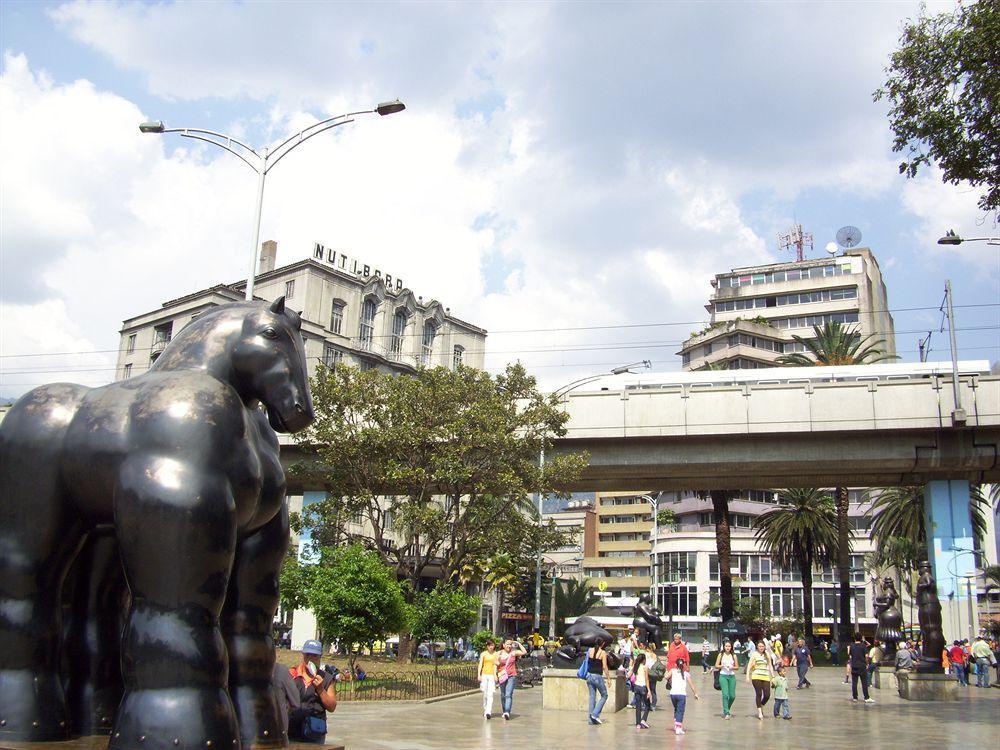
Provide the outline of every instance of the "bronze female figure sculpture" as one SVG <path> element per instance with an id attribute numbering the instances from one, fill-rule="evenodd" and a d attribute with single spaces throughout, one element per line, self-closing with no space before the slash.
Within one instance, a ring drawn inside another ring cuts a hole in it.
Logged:
<path id="1" fill-rule="evenodd" d="M 873 602 L 876 615 L 878 622 L 877 637 L 884 645 L 885 658 L 889 660 L 894 659 L 898 643 L 902 638 L 902 616 L 896 604 L 899 598 L 893 580 L 889 577 L 885 577 L 881 583 L 881 594 L 874 597 Z"/>
<path id="2" fill-rule="evenodd" d="M 652 599 L 648 593 L 642 593 L 634 608 L 633 613 L 633 626 L 641 631 L 641 642 L 649 644 L 655 644 L 655 650 L 662 650 L 662 622 L 659 611 L 652 604 Z"/>
<path id="3" fill-rule="evenodd" d="M 939 673 L 943 671 L 942 658 L 945 642 L 942 626 L 941 605 L 937 594 L 936 583 L 931 571 L 931 564 L 927 561 L 922 561 L 919 566 L 920 573 L 917 584 L 918 619 L 921 631 L 922 646 L 921 657 L 915 670 L 925 673 Z"/>
<path id="4" fill-rule="evenodd" d="M 299 431 L 313 420 L 299 315 L 285 308 L 283 297 L 272 304 L 253 302 L 219 306 L 186 325 L 145 374 L 97 388 L 62 383 L 35 388 L 16 402 L 0 426 L 0 740 L 63 740 L 75 733 L 110 729 L 110 748 L 205 748 L 278 747 L 286 744 L 270 682 L 274 656 L 269 633 L 278 598 L 277 579 L 288 541 L 288 512 L 275 432 Z M 68 572 L 74 584 L 64 650 L 60 611 Z M 126 580 L 131 597 L 123 632 L 120 627 Z M 70 660 L 66 693 L 61 672 L 63 652 Z"/>

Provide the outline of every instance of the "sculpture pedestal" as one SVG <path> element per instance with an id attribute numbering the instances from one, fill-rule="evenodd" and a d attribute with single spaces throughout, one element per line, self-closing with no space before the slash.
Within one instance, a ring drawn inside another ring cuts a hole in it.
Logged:
<path id="1" fill-rule="evenodd" d="M 901 698 L 913 701 L 956 701 L 960 699 L 957 680 L 952 676 L 941 674 L 932 674 L 913 672 L 897 672 L 896 676 L 899 684 L 899 694 Z"/>
<path id="2" fill-rule="evenodd" d="M 589 689 L 586 681 L 578 677 L 575 670 L 568 669 L 546 668 L 543 673 L 543 709 L 568 710 L 587 712 L 589 704 Z M 616 674 L 608 687 L 608 699 L 604 710 L 620 711 L 629 704 L 629 693 L 624 675 Z"/>
<path id="3" fill-rule="evenodd" d="M 899 673 L 895 671 L 886 671 L 881 673 L 881 677 L 882 683 L 881 687 L 890 692 L 899 693 L 900 687 L 900 682 Z"/>

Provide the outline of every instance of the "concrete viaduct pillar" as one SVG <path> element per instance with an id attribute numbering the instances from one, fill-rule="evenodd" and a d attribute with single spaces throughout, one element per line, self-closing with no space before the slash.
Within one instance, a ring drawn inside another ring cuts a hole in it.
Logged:
<path id="1" fill-rule="evenodd" d="M 974 574 L 976 558 L 971 552 L 974 548 L 974 536 L 969 508 L 970 489 L 968 480 L 932 480 L 924 486 L 924 508 L 928 550 L 928 559 L 931 564 L 941 602 L 943 628 L 947 643 L 971 637 L 979 628 L 974 583 L 970 622 L 970 606 L 966 576 Z"/>

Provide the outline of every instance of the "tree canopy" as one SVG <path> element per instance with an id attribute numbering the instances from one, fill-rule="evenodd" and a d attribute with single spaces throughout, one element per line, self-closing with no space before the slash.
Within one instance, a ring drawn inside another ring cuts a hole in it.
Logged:
<path id="1" fill-rule="evenodd" d="M 537 525 L 537 514 L 529 500 L 532 493 L 559 495 L 555 488 L 574 478 L 587 462 L 584 455 L 548 455 L 544 467 L 539 466 L 539 452 L 564 433 L 567 416 L 554 397 L 542 395 L 522 366 L 512 365 L 496 376 L 467 367 L 420 369 L 413 376 L 396 377 L 374 370 L 363 371 L 350 367 L 320 368 L 311 386 L 317 420 L 296 439 L 311 458 L 299 464 L 295 470 L 321 480 L 329 498 L 305 508 L 301 522 L 314 530 L 313 537 L 328 545 L 354 540 L 375 552 L 415 586 L 430 563 L 441 564 L 443 581 L 457 580 L 463 568 L 486 561 L 496 553 L 508 550 L 511 538 L 553 548 L 561 544 L 562 536 Z"/>
<path id="2" fill-rule="evenodd" d="M 470 596 L 456 586 L 442 585 L 428 591 L 417 592 L 414 596 L 414 601 L 410 608 L 410 631 L 415 637 L 436 640 L 447 638 L 455 638 L 464 634 L 471 628 L 477 618 L 479 603 L 478 597 Z M 436 650 L 431 650 L 436 656 Z"/>
<path id="3" fill-rule="evenodd" d="M 325 639 L 338 639 L 351 656 L 352 666 L 357 647 L 381 639 L 404 628 L 407 623 L 408 613 L 401 589 L 394 574 L 377 555 L 356 544 L 343 547 L 322 549 L 317 562 L 309 567 L 305 598 L 308 605 L 314 612 L 320 631 Z"/>
<path id="4" fill-rule="evenodd" d="M 1000 59 L 1000 5 L 994 0 L 958 4 L 954 11 L 931 16 L 922 14 L 904 25 L 897 50 L 891 54 L 886 83 L 874 93 L 875 101 L 885 99 L 890 103 L 889 120 L 894 136 L 893 151 L 907 153 L 899 168 L 901 173 L 913 178 L 921 167 L 934 163 L 940 167 L 944 181 L 954 184 L 965 182 L 985 189 L 978 206 L 986 212 L 1000 209 Z"/>

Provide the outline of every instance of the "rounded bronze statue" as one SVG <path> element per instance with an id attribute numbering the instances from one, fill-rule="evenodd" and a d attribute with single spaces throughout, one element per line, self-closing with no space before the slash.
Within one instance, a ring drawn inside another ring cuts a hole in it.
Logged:
<path id="1" fill-rule="evenodd" d="M 652 599 L 648 593 L 642 593 L 634 608 L 633 615 L 633 626 L 641 631 L 640 641 L 649 644 L 655 644 L 655 650 L 662 650 L 662 622 L 659 611 L 652 604 Z"/>
<path id="2" fill-rule="evenodd" d="M 207 312 L 182 329 L 147 373 L 97 388 L 62 383 L 35 388 L 14 403 L 0 429 L 0 740 L 59 740 L 80 732 L 111 731 L 109 748 L 207 748 L 274 747 L 286 744 L 271 683 L 274 654 L 270 633 L 278 598 L 278 575 L 288 542 L 288 511 L 275 431 L 295 432 L 313 420 L 300 318 L 279 299 L 272 304 L 256 302 L 224 305 Z M 60 616 L 67 574 L 75 590 L 65 593 L 71 618 L 64 632 Z M 131 597 L 123 631 L 120 625 L 126 580 Z"/>
<path id="3" fill-rule="evenodd" d="M 917 672 L 928 673 L 943 673 L 942 656 L 945 645 L 945 639 L 943 634 L 941 607 L 930 563 L 924 560 L 919 566 L 920 573 L 917 584 L 918 617 L 921 633 L 922 647 L 920 660 L 916 667 Z"/>
<path id="4" fill-rule="evenodd" d="M 881 594 L 874 597 L 873 601 L 875 612 L 878 622 L 877 637 L 884 645 L 884 653 L 887 660 L 894 660 L 898 642 L 903 638 L 902 631 L 902 615 L 896 604 L 899 598 L 893 580 L 889 577 L 885 577 L 881 583 Z"/>
<path id="5" fill-rule="evenodd" d="M 575 668 L 579 666 L 580 660 L 589 648 L 596 645 L 599 640 L 607 647 L 614 642 L 614 637 L 593 618 L 588 616 L 579 616 L 576 621 L 567 627 L 563 636 L 564 643 L 557 651 L 553 660 L 553 665 L 559 668 Z M 607 656 L 608 666 L 611 671 L 618 668 L 620 661 L 616 655 L 609 652 Z"/>

